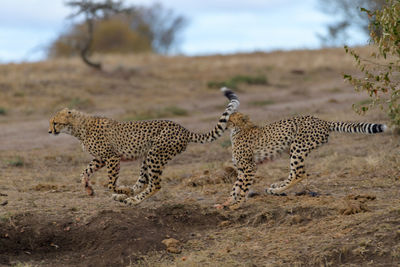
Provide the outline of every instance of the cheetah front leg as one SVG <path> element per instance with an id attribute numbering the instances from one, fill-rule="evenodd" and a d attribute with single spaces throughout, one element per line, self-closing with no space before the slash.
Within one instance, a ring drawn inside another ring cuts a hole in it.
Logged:
<path id="1" fill-rule="evenodd" d="M 95 159 L 93 159 L 88 165 L 81 175 L 81 181 L 88 195 L 91 196 L 94 194 L 94 190 L 93 189 L 90 185 L 90 177 L 93 173 L 101 168 L 105 165 L 105 162 L 101 160 Z"/>
<path id="2" fill-rule="evenodd" d="M 290 170 L 289 177 L 285 180 L 279 183 L 272 184 L 271 187 L 266 189 L 266 193 L 273 195 L 284 195 L 283 191 L 284 191 L 290 188 L 301 181 L 307 176 L 304 167 L 304 161 L 309 152 L 300 151 L 302 150 L 293 146 L 291 150 L 292 151 L 290 159 Z"/>
<path id="3" fill-rule="evenodd" d="M 242 203 L 246 200 L 246 197 L 253 182 L 256 171 L 256 166 L 251 156 L 247 160 L 243 159 L 237 163 L 238 177 L 234 184 L 229 198 L 222 204 L 218 204 L 214 206 L 219 209 L 227 207 L 231 209 L 235 209 L 239 208 Z"/>
<path id="4" fill-rule="evenodd" d="M 120 164 L 120 158 L 118 157 L 111 157 L 106 160 L 106 164 L 109 180 L 108 185 L 108 189 L 112 190 L 115 194 L 112 195 L 113 199 L 120 201 L 121 201 L 126 198 L 131 194 L 131 190 L 127 187 L 117 187 L 117 181 L 119 176 Z"/>

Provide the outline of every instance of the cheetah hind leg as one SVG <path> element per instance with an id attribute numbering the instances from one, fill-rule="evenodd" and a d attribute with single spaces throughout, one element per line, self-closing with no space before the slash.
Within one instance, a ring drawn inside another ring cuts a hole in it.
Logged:
<path id="1" fill-rule="evenodd" d="M 148 182 L 146 187 L 138 194 L 134 196 L 129 197 L 123 201 L 128 205 L 136 205 L 140 203 L 147 198 L 153 195 L 161 189 L 161 179 L 162 171 L 167 162 L 175 156 L 185 150 L 188 142 L 182 142 L 182 140 L 177 140 L 171 143 L 175 146 L 175 150 L 169 149 L 170 143 L 166 142 L 168 141 L 175 140 L 168 135 L 167 138 L 160 138 L 161 140 L 154 144 L 153 148 L 149 150 L 145 163 L 147 167 Z"/>
<path id="2" fill-rule="evenodd" d="M 279 183 L 272 184 L 269 188 L 265 189 L 266 193 L 273 195 L 286 195 L 286 194 L 282 192 L 288 189 L 296 184 L 302 180 L 307 176 L 304 169 L 304 160 L 308 153 L 304 152 L 295 152 L 298 151 L 295 147 L 291 150 L 294 151 L 291 155 L 290 162 L 290 170 L 289 177 L 285 180 Z"/>
<path id="3" fill-rule="evenodd" d="M 125 193 L 121 194 L 113 194 L 112 197 L 115 201 L 124 202 L 124 200 L 128 198 L 129 196 L 133 196 L 143 190 L 144 186 L 148 184 L 148 173 L 147 169 L 146 158 L 142 163 L 140 171 L 140 175 L 139 178 L 136 183 L 130 190 L 126 188 L 128 194 Z"/>
<path id="4" fill-rule="evenodd" d="M 124 200 L 123 202 L 128 205 L 137 205 L 143 201 L 145 199 L 151 196 L 161 189 L 161 185 L 160 184 L 161 180 L 160 177 L 162 173 L 163 166 L 167 163 L 161 163 L 160 166 L 154 166 L 150 165 L 152 160 L 148 158 L 148 173 L 149 181 L 147 187 L 140 193 L 134 196 L 129 197 Z"/>
<path id="5" fill-rule="evenodd" d="M 146 163 L 146 159 L 144 160 L 143 161 L 140 170 L 140 175 L 136 183 L 132 187 L 131 189 L 132 191 L 131 195 L 135 195 L 139 193 L 143 190 L 145 186 L 147 186 L 149 182 L 148 175 L 148 167 Z"/>

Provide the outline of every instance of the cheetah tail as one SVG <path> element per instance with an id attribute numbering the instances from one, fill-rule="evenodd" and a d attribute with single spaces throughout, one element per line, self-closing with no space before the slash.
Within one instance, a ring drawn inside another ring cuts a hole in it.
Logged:
<path id="1" fill-rule="evenodd" d="M 331 122 L 330 125 L 330 131 L 344 132 L 349 133 L 357 133 L 372 134 L 379 133 L 387 131 L 388 127 L 384 124 L 361 123 L 355 122 L 353 123 L 349 122 Z"/>
<path id="2" fill-rule="evenodd" d="M 240 104 L 239 100 L 236 94 L 230 89 L 224 87 L 220 89 L 224 94 L 230 101 L 215 127 L 209 132 L 205 134 L 190 133 L 190 142 L 200 143 L 211 142 L 215 140 L 221 136 L 226 129 L 229 116 L 237 110 Z"/>

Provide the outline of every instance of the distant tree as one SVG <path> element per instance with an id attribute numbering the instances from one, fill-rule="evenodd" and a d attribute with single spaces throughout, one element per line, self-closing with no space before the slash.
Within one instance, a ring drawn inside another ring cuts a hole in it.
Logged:
<path id="1" fill-rule="evenodd" d="M 123 6 L 122 1 L 107 0 L 102 2 L 94 2 L 91 0 L 83 0 L 79 1 L 70 1 L 65 4 L 71 7 L 77 8 L 76 12 L 68 17 L 71 18 L 84 15 L 85 21 L 74 25 L 66 32 L 60 35 L 50 46 L 48 52 L 49 57 L 68 56 L 72 56 L 79 53 L 85 63 L 94 68 L 101 69 L 101 64 L 90 61 L 88 57 L 92 52 L 105 53 L 131 53 L 151 51 L 158 53 L 167 53 L 176 47 L 179 41 L 178 36 L 186 24 L 186 19 L 180 15 L 175 15 L 173 11 L 165 8 L 159 4 L 155 4 L 149 7 L 145 7 Z"/>
<path id="2" fill-rule="evenodd" d="M 147 38 L 143 38 L 142 34 L 132 30 L 127 22 L 118 17 L 114 17 L 106 20 L 97 21 L 93 33 L 89 52 L 94 52 L 102 54 L 113 53 L 118 53 L 122 54 L 133 53 L 149 52 L 153 51 L 151 43 Z M 85 23 L 80 23 L 75 25 L 59 36 L 51 45 L 48 51 L 48 55 L 50 58 L 78 56 L 81 55 L 80 48 L 86 46 L 85 44 L 87 39 L 87 28 Z"/>
<path id="3" fill-rule="evenodd" d="M 370 21 L 367 14 L 359 12 L 361 7 L 373 11 L 380 9 L 384 6 L 386 0 L 319 0 L 319 9 L 326 14 L 331 15 L 338 19 L 334 22 L 328 25 L 326 34 L 317 34 L 323 44 L 330 46 L 340 46 L 345 44 L 350 37 L 348 32 L 351 28 L 356 29 L 368 36 L 369 32 L 368 26 Z"/>
<path id="4" fill-rule="evenodd" d="M 347 53 L 351 54 L 354 58 L 359 68 L 363 73 L 363 77 L 355 77 L 345 73 L 344 78 L 352 84 L 357 91 L 365 91 L 369 96 L 371 100 L 370 104 L 360 105 L 353 105 L 354 109 L 360 113 L 364 113 L 373 107 L 378 105 L 386 111 L 393 125 L 400 127 L 400 18 L 400 0 L 388 0 L 386 4 L 380 9 L 376 10 L 360 9 L 370 18 L 370 22 L 369 26 L 370 36 L 373 41 L 372 45 L 377 46 L 379 52 L 373 52 L 369 58 L 363 58 L 353 49 L 345 47 Z"/>
<path id="5" fill-rule="evenodd" d="M 94 2 L 91 0 L 72 0 L 65 3 L 69 7 L 78 9 L 77 11 L 70 15 L 69 18 L 77 17 L 83 14 L 87 28 L 87 34 L 85 37 L 85 41 L 81 44 L 79 48 L 81 57 L 84 62 L 89 66 L 97 69 L 101 69 L 101 63 L 95 63 L 88 59 L 89 52 L 93 41 L 94 27 L 95 20 L 105 19 L 115 14 L 123 12 L 129 12 L 129 9 L 123 8 L 122 1 L 109 0 L 105 0 L 101 2 Z"/>

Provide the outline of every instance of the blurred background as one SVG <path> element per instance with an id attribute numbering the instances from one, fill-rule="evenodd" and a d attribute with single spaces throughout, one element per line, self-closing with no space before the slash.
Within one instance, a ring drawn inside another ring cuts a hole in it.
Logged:
<path id="1" fill-rule="evenodd" d="M 94 27 L 93 38 L 90 48 L 91 52 L 106 53 L 133 53 L 150 52 L 174 55 L 181 54 L 188 56 L 260 51 L 267 52 L 276 50 L 309 49 L 348 45 L 366 45 L 368 40 L 368 16 L 360 11 L 360 6 L 373 10 L 382 6 L 385 0 L 306 0 L 302 1 L 288 0 L 250 0 L 246 1 L 216 0 L 193 1 L 175 0 L 133 0 L 117 1 L 113 0 L 93 1 L 82 0 L 78 1 L 56 0 L 2 0 L 0 12 L 0 62 L 38 61 L 51 57 L 69 57 L 79 53 L 87 39 L 87 19 L 92 19 Z"/>

